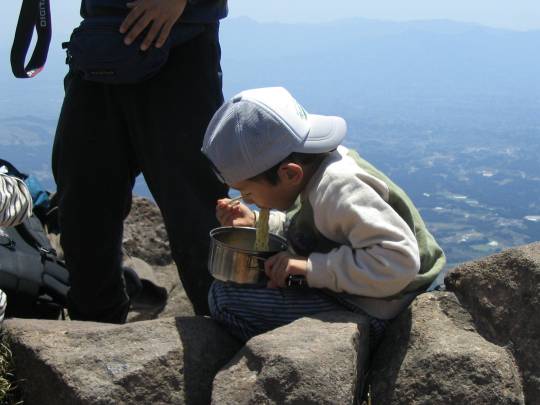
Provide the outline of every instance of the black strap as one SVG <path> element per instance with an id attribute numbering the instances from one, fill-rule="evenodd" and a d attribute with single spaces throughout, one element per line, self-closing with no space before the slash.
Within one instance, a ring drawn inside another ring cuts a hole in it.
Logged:
<path id="1" fill-rule="evenodd" d="M 15 35 L 11 51 L 11 63 L 13 74 L 18 78 L 31 78 L 37 75 L 43 68 L 45 64 L 49 47 L 52 32 L 49 0 L 23 0 Z M 37 40 L 30 62 L 25 66 L 26 57 L 32 38 L 34 27 L 37 33 Z"/>
<path id="2" fill-rule="evenodd" d="M 39 252 L 43 259 L 56 260 L 56 253 L 49 244 L 46 236 L 43 230 L 40 225 L 37 229 L 35 221 L 40 221 L 34 217 L 30 217 L 20 224 L 15 227 L 18 232 L 29 245 L 33 247 Z"/>
<path id="3" fill-rule="evenodd" d="M 25 174 L 19 171 L 14 165 L 7 161 L 3 159 L 0 159 L 0 168 L 4 167 L 7 169 L 7 173 L 8 175 L 17 177 L 23 180 L 25 180 L 28 176 Z"/>
<path id="4" fill-rule="evenodd" d="M 27 243 L 38 251 L 41 256 L 42 272 L 41 278 L 43 291 L 52 296 L 59 304 L 66 305 L 66 297 L 70 285 L 69 278 L 69 274 L 63 262 L 58 259 L 55 251 L 50 245 L 46 236 L 41 227 L 35 228 L 39 222 L 38 218 L 31 217 L 15 227 L 19 234 Z"/>

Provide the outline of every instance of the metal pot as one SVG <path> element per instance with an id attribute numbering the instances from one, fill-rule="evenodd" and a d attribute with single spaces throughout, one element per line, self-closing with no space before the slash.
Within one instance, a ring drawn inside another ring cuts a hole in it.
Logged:
<path id="1" fill-rule="evenodd" d="M 253 248 L 255 241 L 256 229 L 249 227 L 219 227 L 210 231 L 210 249 L 208 265 L 210 272 L 214 278 L 224 281 L 232 281 L 238 283 L 246 283 L 257 284 L 263 282 L 266 278 L 264 271 L 264 261 L 269 257 L 281 251 L 285 251 L 288 247 L 285 239 L 277 235 L 269 233 L 269 250 L 263 252 L 255 251 Z"/>

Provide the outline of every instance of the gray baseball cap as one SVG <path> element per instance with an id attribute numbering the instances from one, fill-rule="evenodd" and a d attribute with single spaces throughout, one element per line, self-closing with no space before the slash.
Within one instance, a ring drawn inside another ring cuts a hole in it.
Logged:
<path id="1" fill-rule="evenodd" d="M 281 87 L 271 87 L 247 90 L 238 94 L 219 108 L 210 122 L 206 132 L 201 150 L 212 162 L 225 182 L 231 184 L 251 178 L 262 173 L 280 162 L 293 152 L 308 153 L 323 153 L 335 149 L 342 141 L 345 136 L 347 129 L 345 120 L 341 117 L 310 114 L 295 100 L 287 90 Z"/>

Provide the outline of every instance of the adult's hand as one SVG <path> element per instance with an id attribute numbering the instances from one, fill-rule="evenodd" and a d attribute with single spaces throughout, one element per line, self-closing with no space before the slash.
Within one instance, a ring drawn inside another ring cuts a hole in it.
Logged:
<path id="1" fill-rule="evenodd" d="M 159 48 L 164 44 L 168 37 L 173 26 L 181 16 L 187 4 L 187 0 L 137 0 L 126 4 L 131 10 L 122 23 L 120 27 L 120 33 L 127 33 L 124 40 L 125 44 L 130 45 L 147 27 L 149 30 L 140 47 L 142 51 L 146 50 L 155 42 L 155 46 Z"/>

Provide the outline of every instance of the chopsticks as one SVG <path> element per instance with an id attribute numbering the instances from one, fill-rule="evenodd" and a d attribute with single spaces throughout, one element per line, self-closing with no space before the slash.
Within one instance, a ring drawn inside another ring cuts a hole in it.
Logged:
<path id="1" fill-rule="evenodd" d="M 228 203 L 229 206 L 234 206 L 238 204 L 239 204 L 243 197 L 241 195 L 231 199 Z"/>

